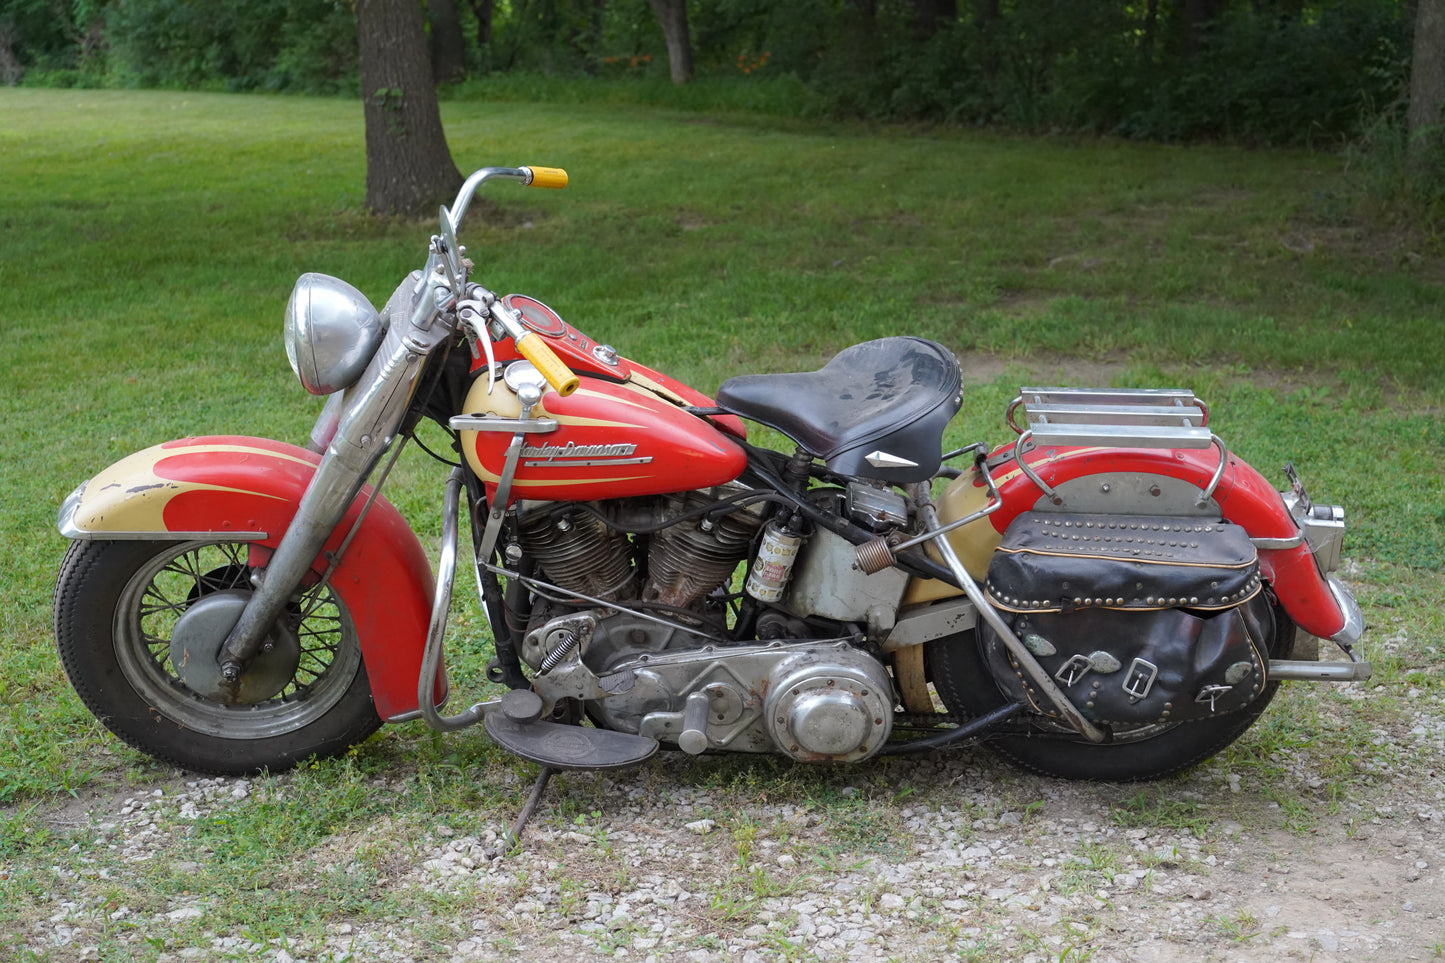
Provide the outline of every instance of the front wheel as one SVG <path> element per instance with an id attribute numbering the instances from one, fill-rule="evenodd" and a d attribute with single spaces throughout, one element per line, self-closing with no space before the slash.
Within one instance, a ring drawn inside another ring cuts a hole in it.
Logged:
<path id="1" fill-rule="evenodd" d="M 159 759 L 198 772 L 228 775 L 285 770 L 309 757 L 334 755 L 361 741 L 379 727 L 355 627 L 341 599 L 326 587 L 303 592 L 273 635 L 272 653 L 254 663 L 246 675 L 264 674 L 261 686 L 242 689 L 252 694 L 234 704 L 217 701 L 187 686 L 171 636 L 177 622 L 199 599 L 223 593 L 243 598 L 251 589 L 247 544 L 231 542 L 75 541 L 66 554 L 57 583 L 54 602 L 56 642 L 65 672 L 79 697 L 104 725 L 128 744 Z"/>
<path id="2" fill-rule="evenodd" d="M 1249 705 L 1217 718 L 1113 728 L 1113 741 L 1100 745 L 1037 715 L 1023 715 L 1025 732 L 988 738 L 986 744 L 998 754 L 1020 766 L 1041 774 L 1065 778 L 1124 782 L 1150 780 L 1186 770 L 1217 753 L 1245 733 L 1266 708 L 1279 684 L 1271 681 Z M 976 630 L 927 642 L 925 657 L 933 687 L 948 710 L 962 718 L 977 717 L 1006 704 L 1006 698 L 995 683 L 980 649 Z M 1288 658 L 1293 647 L 1296 628 L 1288 616 L 1263 593 L 1247 604 L 1264 638 L 1260 640 L 1269 658 Z"/>

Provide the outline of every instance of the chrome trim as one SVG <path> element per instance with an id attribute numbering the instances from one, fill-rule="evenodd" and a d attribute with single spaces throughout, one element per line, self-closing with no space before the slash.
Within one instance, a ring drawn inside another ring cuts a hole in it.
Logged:
<path id="1" fill-rule="evenodd" d="M 865 460 L 874 467 L 882 469 L 918 467 L 918 463 L 902 457 L 881 450 L 877 450 L 865 456 Z"/>
<path id="2" fill-rule="evenodd" d="M 443 644 L 453 590 L 458 538 L 460 493 L 463 482 L 463 472 L 456 467 L 449 475 L 445 490 L 440 553 L 436 578 L 436 589 L 418 683 L 418 711 L 427 724 L 438 731 L 447 732 L 467 727 L 483 720 L 487 710 L 499 702 L 479 702 L 460 713 L 449 716 L 440 715 L 432 701 L 436 679 L 443 662 Z"/>
<path id="3" fill-rule="evenodd" d="M 1198 507 L 1203 508 L 1208 505 L 1210 499 L 1222 479 L 1228 463 L 1228 450 L 1222 439 L 1217 435 L 1210 433 L 1210 443 L 1220 451 L 1220 462 L 1213 475 L 1206 489 L 1202 491 L 1196 503 Z"/>
<path id="4" fill-rule="evenodd" d="M 976 469 L 982 473 L 986 487 L 988 500 L 983 508 L 932 531 L 926 531 L 918 536 L 890 547 L 893 556 L 916 545 L 930 541 L 941 535 L 945 535 L 974 521 L 990 515 L 1003 506 L 1004 501 L 990 472 L 985 458 L 977 458 Z M 974 449 L 981 449 L 982 445 L 968 446 Z M 970 450 L 961 448 L 960 452 Z"/>
<path id="5" fill-rule="evenodd" d="M 1047 497 L 1056 505 L 1062 504 L 1062 500 L 1055 490 L 1042 480 L 1027 463 L 1024 458 L 1024 451 L 1032 440 L 1033 434 L 1032 430 L 1025 430 L 1019 437 L 1013 447 L 1013 456 L 1022 473 Z"/>
<path id="6" fill-rule="evenodd" d="M 1350 651 L 1352 647 L 1362 636 L 1366 627 L 1362 610 L 1350 591 L 1340 580 L 1333 576 L 1327 576 L 1326 581 L 1345 618 L 1345 623 L 1341 630 L 1330 638 L 1339 645 L 1357 661 L 1357 657 Z"/>
<path id="7" fill-rule="evenodd" d="M 83 539 L 91 536 L 74 525 L 74 516 L 83 497 L 88 481 L 81 483 L 65 497 L 59 509 L 57 517 L 57 526 L 61 534 L 68 539 Z"/>
<path id="8" fill-rule="evenodd" d="M 468 177 L 460 189 L 451 208 L 447 213 L 454 231 L 461 223 L 477 189 L 485 182 L 493 178 L 500 178 L 520 181 L 525 185 L 530 184 L 533 175 L 530 169 L 521 168 L 487 167 L 476 171 Z"/>
<path id="9" fill-rule="evenodd" d="M 1269 661 L 1267 677 L 1272 681 L 1316 681 L 1339 682 L 1364 681 L 1372 677 L 1372 665 L 1366 662 L 1327 662 L 1280 660 Z"/>
<path id="10" fill-rule="evenodd" d="M 546 433 L 555 431 L 560 426 L 556 420 L 547 418 L 527 419 L 513 419 L 473 414 L 464 414 L 451 417 L 448 423 L 453 430 L 463 430 L 485 432 L 528 433 Z"/>
<path id="11" fill-rule="evenodd" d="M 1305 540 L 1303 531 L 1292 538 L 1251 538 L 1252 543 L 1258 550 L 1287 550 L 1299 547 Z"/>
<path id="12" fill-rule="evenodd" d="M 924 529 L 934 535 L 933 540 L 958 585 L 974 604 L 979 614 L 999 636 L 1004 645 L 1033 683 L 1068 722 L 1092 743 L 1100 744 L 1105 741 L 1105 734 L 1088 720 L 1055 683 L 989 602 L 977 584 L 967 573 L 946 534 L 940 532 L 936 509 L 926 482 L 911 486 Z"/>
<path id="13" fill-rule="evenodd" d="M 653 461 L 652 455 L 630 458 L 602 459 L 570 459 L 563 461 L 547 459 L 523 461 L 523 467 L 540 467 L 561 468 L 584 467 L 602 467 L 649 464 Z"/>

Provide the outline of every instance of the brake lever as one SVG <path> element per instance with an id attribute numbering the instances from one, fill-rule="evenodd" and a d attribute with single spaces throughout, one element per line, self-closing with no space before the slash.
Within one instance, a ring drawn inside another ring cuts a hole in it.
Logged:
<path id="1" fill-rule="evenodd" d="M 476 337 L 486 357 L 488 378 L 487 395 L 491 395 L 496 379 L 495 369 L 496 363 L 489 328 L 489 316 L 485 302 L 466 300 L 459 303 L 457 311 L 458 320 Z"/>

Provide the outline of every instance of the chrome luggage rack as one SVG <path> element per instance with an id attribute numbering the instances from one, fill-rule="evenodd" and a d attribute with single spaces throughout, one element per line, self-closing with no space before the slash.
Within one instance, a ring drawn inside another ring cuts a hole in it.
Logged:
<path id="1" fill-rule="evenodd" d="M 1063 499 L 1031 469 L 1022 456 L 1032 446 L 1103 446 L 1141 448 L 1195 449 L 1218 448 L 1221 459 L 1207 488 L 1202 491 L 1196 503 L 1204 508 L 1222 478 L 1229 457 L 1225 443 L 1208 429 L 1209 407 L 1188 389 L 1097 389 L 1024 387 L 1008 407 L 1005 419 L 1019 437 L 1012 452 L 1022 472 L 1057 506 Z M 1014 417 L 1021 407 L 1027 424 L 1021 426 Z"/>

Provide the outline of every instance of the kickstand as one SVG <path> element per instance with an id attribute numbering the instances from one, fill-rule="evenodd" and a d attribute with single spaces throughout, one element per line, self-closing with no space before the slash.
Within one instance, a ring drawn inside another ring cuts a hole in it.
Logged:
<path id="1" fill-rule="evenodd" d="M 522 833 L 540 801 L 551 778 L 557 770 L 550 766 L 544 766 L 541 771 L 527 801 L 517 819 L 504 838 L 508 849 L 519 847 Z"/>

